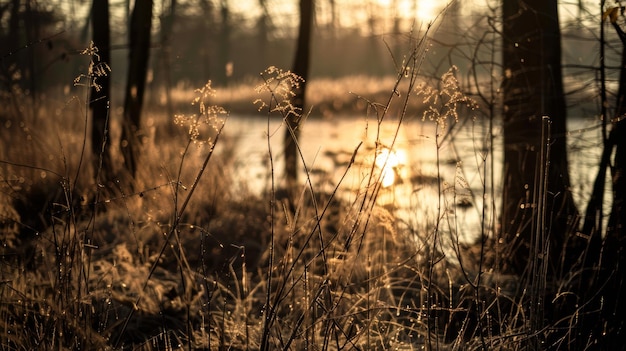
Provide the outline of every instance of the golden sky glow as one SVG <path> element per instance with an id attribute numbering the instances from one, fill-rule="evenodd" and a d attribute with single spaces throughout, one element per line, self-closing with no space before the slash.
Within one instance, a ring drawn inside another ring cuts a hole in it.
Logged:
<path id="1" fill-rule="evenodd" d="M 376 0 L 380 5 L 398 13 L 402 17 L 412 17 L 419 21 L 428 22 L 434 19 L 445 4 L 445 1 L 423 0 Z"/>
<path id="2" fill-rule="evenodd" d="M 390 31 L 394 18 L 399 18 L 405 21 L 415 21 L 418 26 L 426 24 L 434 20 L 448 2 L 439 0 L 340 0 L 335 3 L 338 20 L 338 25 L 350 27 L 355 26 L 361 26 L 368 21 L 368 16 L 375 16 L 379 21 L 384 22 L 382 32 Z M 267 5 L 274 24 L 292 26 L 297 23 L 298 15 L 298 1 L 267 0 Z M 234 11 L 254 18 L 260 11 L 258 1 L 231 1 L 230 5 Z M 320 26 L 329 21 L 331 11 L 329 3 L 324 1 L 316 1 L 317 22 Z"/>

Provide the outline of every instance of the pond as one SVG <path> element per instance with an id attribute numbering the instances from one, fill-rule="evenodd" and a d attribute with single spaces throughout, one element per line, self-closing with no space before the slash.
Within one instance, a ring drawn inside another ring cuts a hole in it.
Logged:
<path id="1" fill-rule="evenodd" d="M 300 148 L 314 191 L 330 192 L 337 187 L 341 196 L 352 201 L 364 186 L 372 173 L 380 172 L 381 190 L 378 197 L 378 203 L 393 212 L 402 222 L 416 231 L 428 230 L 440 219 L 447 231 L 458 233 L 461 238 L 470 240 L 481 233 L 481 223 L 495 223 L 494 218 L 499 211 L 502 160 L 501 147 L 502 140 L 500 125 L 490 127 L 488 121 L 467 120 L 449 124 L 443 128 L 434 122 L 415 119 L 400 120 L 389 118 L 380 123 L 373 117 L 344 116 L 331 119 L 310 118 L 301 125 Z M 283 167 L 282 142 L 285 127 L 280 118 L 271 119 L 245 116 L 233 116 L 228 119 L 223 133 L 238 140 L 235 153 L 236 175 L 254 191 L 262 192 L 270 187 L 269 149 L 271 149 L 277 187 L 285 184 L 281 172 Z M 600 130 L 594 121 L 578 118 L 568 123 L 570 154 L 570 170 L 575 200 L 582 211 L 595 175 L 600 152 Z M 300 181 L 306 180 L 305 168 L 300 161 L 301 171 Z M 358 146 L 354 162 L 346 171 Z"/>

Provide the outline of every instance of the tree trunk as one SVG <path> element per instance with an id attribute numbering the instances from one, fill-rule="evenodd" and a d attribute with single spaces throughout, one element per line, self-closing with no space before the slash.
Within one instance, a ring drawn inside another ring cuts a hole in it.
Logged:
<path id="1" fill-rule="evenodd" d="M 10 15 L 8 22 L 9 26 L 7 36 L 7 43 L 8 49 L 17 53 L 19 48 L 20 28 L 20 0 L 11 0 Z M 12 90 L 13 80 L 13 75 L 16 69 L 20 69 L 19 64 L 19 55 L 13 54 L 6 58 L 8 62 L 4 63 L 2 68 L 8 67 L 8 71 L 6 74 L 8 78 L 8 91 Z M 14 63 L 16 67 L 12 67 Z"/>
<path id="2" fill-rule="evenodd" d="M 121 142 L 121 149 L 124 156 L 125 166 L 131 177 L 135 178 L 137 170 L 138 155 L 141 141 L 140 126 L 141 114 L 149 60 L 151 27 L 153 0 L 136 0 L 133 11 L 131 15 L 129 37 L 129 60 L 127 82 L 125 93 L 125 97 L 122 135 Z"/>
<path id="3" fill-rule="evenodd" d="M 90 105 L 92 112 L 92 155 L 94 159 L 94 166 L 97 176 L 96 182 L 103 183 L 111 178 L 113 172 L 107 132 L 108 127 L 110 94 L 110 75 L 99 76 L 96 82 L 99 86 L 98 90 L 94 87 L 91 88 Z M 104 63 L 110 66 L 110 37 L 109 14 L 109 0 L 94 0 L 92 4 L 92 33 L 94 45 L 98 49 L 99 63 Z"/>
<path id="4" fill-rule="evenodd" d="M 622 349 L 624 344 L 626 305 L 623 300 L 626 278 L 626 207 L 624 201 L 626 197 L 626 118 L 626 50 L 626 34 L 615 20 L 611 19 L 612 24 L 622 42 L 622 51 L 618 95 L 617 93 L 615 117 L 612 121 L 612 128 L 608 138 L 605 142 L 599 171 L 596 181 L 596 187 L 590 201 L 583 229 L 588 231 L 601 226 L 593 224 L 603 220 L 596 214 L 600 212 L 602 204 L 599 200 L 604 189 L 599 189 L 604 183 L 607 168 L 613 155 L 613 164 L 611 168 L 612 204 L 605 234 L 601 249 L 590 250 L 589 256 L 596 260 L 593 271 L 598 273 L 590 288 L 591 293 L 584 294 L 590 299 L 595 299 L 589 302 L 585 301 L 588 307 L 583 315 L 590 315 L 585 320 L 588 330 L 596 335 L 591 335 L 591 340 L 598 339 L 602 348 L 607 350 Z M 600 310 L 600 320 L 592 320 Z M 598 242 L 599 233 L 594 236 Z"/>
<path id="5" fill-rule="evenodd" d="M 609 218 L 603 253 L 603 261 L 601 265 L 602 276 L 607 278 L 599 280 L 601 285 L 608 280 L 603 296 L 607 302 L 603 310 L 605 325 L 608 330 L 604 333 L 607 339 L 607 349 L 617 349 L 624 346 L 625 328 L 626 304 L 623 298 L 626 287 L 626 210 L 625 202 L 626 196 L 626 121 L 623 114 L 619 114 L 620 120 L 616 124 L 611 132 L 615 147 L 615 153 L 612 182 L 613 190 L 613 202 Z M 620 85 L 624 84 L 626 87 L 626 82 L 622 74 Z M 623 65 L 622 72 L 626 69 Z"/>
<path id="6" fill-rule="evenodd" d="M 503 271 L 520 275 L 526 298 L 522 303 L 527 316 L 525 323 L 534 336 L 528 339 L 528 349 L 541 349 L 547 316 L 555 322 L 565 316 L 570 316 L 576 298 L 562 295 L 555 304 L 550 303 L 557 294 L 557 281 L 563 281 L 562 277 L 568 274 L 579 255 L 578 251 L 570 250 L 575 237 L 573 233 L 577 223 L 578 215 L 571 195 L 566 148 L 566 108 L 561 69 L 561 41 L 556 0 L 503 0 L 503 87 L 504 178 L 501 240 L 505 259 Z M 548 334 L 549 342 L 559 339 L 559 331 Z"/>
<path id="7" fill-rule="evenodd" d="M 261 60 L 260 70 L 264 69 L 267 65 L 268 51 L 268 46 L 270 35 L 270 26 L 271 20 L 267 0 L 259 0 L 259 6 L 261 7 L 262 11 L 257 21 L 257 26 L 256 24 L 258 39 L 257 37 L 257 41 L 259 52 L 260 62 Z"/>
<path id="8" fill-rule="evenodd" d="M 159 81 L 159 78 L 165 93 L 166 101 L 166 110 L 168 116 L 174 116 L 174 109 L 171 94 L 173 84 L 171 74 L 171 42 L 173 34 L 173 28 L 176 16 L 177 0 L 170 0 L 169 5 L 167 9 L 163 8 L 160 18 L 160 44 L 161 48 L 160 52 L 161 70 L 155 70 L 155 81 Z"/>
<path id="9" fill-rule="evenodd" d="M 305 102 L 306 87 L 308 78 L 310 53 L 310 46 L 313 16 L 313 0 L 300 0 L 300 22 L 297 46 L 292 72 L 304 79 L 295 91 L 295 94 L 290 102 L 300 114 L 296 115 L 291 114 L 287 116 L 287 126 L 284 137 L 285 170 L 285 174 L 287 182 L 287 188 L 293 201 L 293 195 L 298 183 L 298 155 L 297 142 L 299 134 L 299 126 L 300 118 L 304 110 Z"/>
<path id="10" fill-rule="evenodd" d="M 221 24 L 219 38 L 218 65 L 219 64 L 216 74 L 217 83 L 221 85 L 227 85 L 231 73 L 232 67 L 228 68 L 230 61 L 230 45 L 232 26 L 231 27 L 230 10 L 228 0 L 220 0 L 220 10 Z"/>
<path id="11" fill-rule="evenodd" d="M 576 217 L 576 211 L 569 189 L 570 184 L 566 151 L 566 110 L 561 69 L 561 48 L 557 1 L 531 0 L 522 2 L 517 0 L 503 0 L 503 60 L 504 80 L 503 84 L 504 172 L 504 183 L 502 223 L 502 234 L 509 248 L 510 270 L 521 275 L 526 271 L 530 259 L 538 259 L 531 256 L 531 247 L 536 241 L 534 235 L 548 236 L 551 250 L 549 263 L 553 274 L 559 274 L 562 269 L 568 269 L 569 260 L 563 260 L 571 229 Z M 549 151 L 542 160 L 542 120 L 546 115 L 551 122 L 551 131 Z M 537 193 L 542 175 L 537 172 L 544 167 L 548 167 L 546 188 L 543 194 Z M 550 216 L 545 225 L 541 224 L 540 199 L 543 195 L 547 195 L 543 214 Z"/>

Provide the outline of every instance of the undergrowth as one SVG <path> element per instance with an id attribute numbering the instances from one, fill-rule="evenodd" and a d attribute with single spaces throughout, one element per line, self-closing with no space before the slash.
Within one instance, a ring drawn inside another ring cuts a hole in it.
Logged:
<path id="1" fill-rule="evenodd" d="M 193 349 L 327 350 L 420 349 L 520 349 L 526 336 L 523 288 L 516 277 L 499 273 L 491 230 L 483 228 L 477 244 L 462 239 L 469 229 L 455 219 L 462 206 L 475 206 L 485 222 L 490 221 L 483 202 L 496 195 L 487 186 L 489 156 L 494 145 L 486 145 L 477 167 L 484 177 L 478 194 L 470 187 L 467 172 L 477 172 L 459 161 L 454 164 L 455 173 L 450 179 L 443 148 L 452 145 L 459 129 L 475 123 L 471 118 L 479 106 L 461 92 L 454 67 L 433 85 L 420 84 L 420 69 L 425 42 L 417 40 L 408 54 L 399 62 L 394 86 L 383 103 L 358 96 L 365 106 L 363 127 L 373 141 L 356 143 L 347 160 L 330 171 L 334 178 L 320 179 L 313 175 L 312 168 L 300 154 L 303 179 L 298 198 L 288 198 L 275 161 L 283 155 L 269 142 L 277 133 L 269 128 L 272 117 L 284 119 L 291 113 L 300 114 L 305 127 L 307 111 L 294 111 L 288 99 L 299 77 L 273 67 L 261 74 L 259 114 L 268 119 L 266 152 L 269 187 L 258 193 L 234 181 L 236 139 L 223 138 L 222 131 L 228 129 L 228 111 L 213 103 L 215 92 L 209 84 L 196 91 L 192 114 L 181 114 L 168 121 L 154 122 L 142 147 L 142 166 L 131 187 L 125 176 L 102 185 L 96 182 L 85 152 L 88 98 L 80 98 L 83 87 L 76 87 L 78 96 L 63 104 L 46 108 L 50 118 L 38 118 L 19 111 L 2 110 L 4 147 L 0 156 L 2 247 L 0 287 L 0 333 L 2 349 L 141 349 L 150 350 Z M 381 204 L 380 197 L 391 190 L 383 184 L 402 127 L 408 118 L 422 119 L 435 133 L 426 137 L 436 145 L 436 173 L 406 180 L 408 192 L 418 192 L 416 181 L 436 189 L 437 202 L 418 205 L 435 209 L 435 217 L 418 217 L 419 208 L 402 209 Z M 416 100 L 425 106 L 421 115 L 411 115 L 408 108 Z M 357 187 L 343 184 L 348 174 L 359 179 Z M 397 130 L 390 139 L 380 134 L 384 126 Z M 157 131 L 177 127 L 182 130 L 159 136 Z M 120 124 L 111 119 L 112 132 Z M 96 79 L 93 71 L 84 77 Z"/>

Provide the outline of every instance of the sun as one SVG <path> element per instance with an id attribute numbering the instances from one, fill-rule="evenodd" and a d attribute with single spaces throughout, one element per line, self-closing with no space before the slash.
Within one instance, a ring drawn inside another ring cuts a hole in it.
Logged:
<path id="1" fill-rule="evenodd" d="M 392 150 L 384 147 L 383 149 L 379 150 L 376 157 L 376 165 L 379 169 L 381 173 L 381 177 L 380 181 L 382 186 L 385 188 L 389 187 L 401 181 L 399 173 L 400 168 L 406 164 L 406 154 L 400 150 Z"/>
<path id="2" fill-rule="evenodd" d="M 436 1 L 426 0 L 421 0 L 423 1 L 418 1 L 416 11 L 416 15 L 417 19 L 428 22 L 432 21 L 437 17 L 437 13 L 440 9 Z"/>

